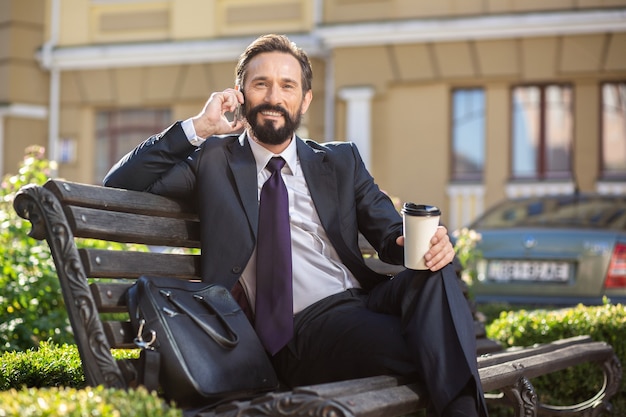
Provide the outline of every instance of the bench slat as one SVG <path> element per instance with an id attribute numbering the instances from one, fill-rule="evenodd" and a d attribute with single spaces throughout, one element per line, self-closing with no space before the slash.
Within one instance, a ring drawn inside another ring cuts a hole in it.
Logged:
<path id="1" fill-rule="evenodd" d="M 122 322 L 120 321 L 103 321 L 104 332 L 111 348 L 124 349 L 132 349 L 137 347 L 133 342 L 135 336 L 129 321 Z"/>
<path id="2" fill-rule="evenodd" d="M 126 291 L 132 284 L 132 282 L 120 283 L 112 283 L 94 282 L 89 286 L 99 312 L 106 313 L 127 313 Z"/>
<path id="3" fill-rule="evenodd" d="M 51 191 L 64 204 L 89 207 L 105 208 L 109 210 L 131 213 L 138 213 L 160 217 L 173 217 L 178 218 L 197 219 L 194 206 L 191 202 L 175 200 L 149 193 L 104 187 L 67 181 L 56 180 L 47 182 L 44 187 Z"/>
<path id="4" fill-rule="evenodd" d="M 428 401 L 423 391 L 418 390 L 416 385 L 410 384 L 362 393 L 347 397 L 339 397 L 335 401 L 342 404 L 352 412 L 354 416 L 367 417 L 392 416 L 401 416 L 411 414 L 416 410 L 428 406 Z"/>
<path id="5" fill-rule="evenodd" d="M 81 249 L 79 252 L 88 277 L 99 278 L 136 278 L 142 275 L 150 275 L 169 276 L 188 279 L 200 279 L 200 255 L 145 252 L 116 251 L 92 249 Z"/>
<path id="6" fill-rule="evenodd" d="M 404 379 L 398 376 L 383 375 L 379 376 L 360 378 L 350 380 L 297 387 L 292 391 L 295 393 L 300 393 L 322 397 L 329 397 L 333 395 L 347 396 L 364 392 L 373 391 L 391 387 L 398 386 L 406 382 Z"/>
<path id="7" fill-rule="evenodd" d="M 76 237 L 90 238 L 127 243 L 135 243 L 151 245 L 181 247 L 199 247 L 200 236 L 199 223 L 195 221 L 135 214 L 123 213 L 80 207 L 72 206 L 67 209 L 66 214 Z"/>
<path id="8" fill-rule="evenodd" d="M 588 342 L 570 346 L 560 347 L 555 350 L 538 354 L 532 354 L 525 357 L 499 363 L 484 367 L 479 367 L 479 372 L 484 391 L 494 390 L 513 383 L 521 374 L 528 379 L 555 372 L 586 362 L 600 362 L 608 360 L 613 354 L 612 348 L 604 342 Z"/>
<path id="9" fill-rule="evenodd" d="M 490 366 L 493 364 L 501 363 L 505 361 L 512 361 L 521 359 L 533 355 L 537 355 L 550 352 L 570 346 L 578 344 L 588 343 L 592 339 L 588 336 L 575 336 L 573 337 L 559 340 L 543 344 L 520 348 L 510 348 L 505 351 L 499 352 L 495 355 L 489 355 L 489 354 L 478 357 L 478 367 L 485 367 Z"/>

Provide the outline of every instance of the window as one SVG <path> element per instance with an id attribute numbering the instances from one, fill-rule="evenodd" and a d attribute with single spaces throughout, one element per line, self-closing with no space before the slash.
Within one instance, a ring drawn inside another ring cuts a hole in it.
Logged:
<path id="1" fill-rule="evenodd" d="M 606 83 L 602 85 L 602 113 L 601 118 L 602 128 L 601 143 L 601 174 L 603 179 L 617 178 L 622 179 L 626 178 L 626 82 L 620 82 L 618 83 Z"/>
<path id="2" fill-rule="evenodd" d="M 150 136 L 161 131 L 171 123 L 170 111 L 166 109 L 156 110 L 116 110 L 99 112 L 96 117 L 95 182 L 101 183 L 108 170 L 122 157 L 141 142 Z"/>
<path id="3" fill-rule="evenodd" d="M 483 88 L 473 88 L 471 89 L 458 89 L 453 92 L 452 155 L 452 180 L 481 180 L 483 176 L 485 148 L 485 101 Z"/>
<path id="4" fill-rule="evenodd" d="M 514 88 L 512 94 L 513 125 L 512 146 L 512 178 L 517 179 L 566 179 L 571 178 L 571 152 L 573 133 L 573 118 L 572 113 L 573 95 L 571 86 L 563 85 L 546 85 L 544 86 L 522 86 Z"/>

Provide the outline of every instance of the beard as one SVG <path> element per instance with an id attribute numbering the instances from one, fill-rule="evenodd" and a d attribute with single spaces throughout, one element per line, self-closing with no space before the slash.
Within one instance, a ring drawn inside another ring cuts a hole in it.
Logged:
<path id="1" fill-rule="evenodd" d="M 301 121 L 301 106 L 296 113 L 296 116 L 292 117 L 287 110 L 280 106 L 275 106 L 268 104 L 262 104 L 248 110 L 245 116 L 248 124 L 255 138 L 260 142 L 269 145 L 279 145 L 290 139 L 300 125 Z M 274 121 L 268 120 L 263 123 L 258 123 L 257 119 L 258 113 L 266 111 L 280 112 L 284 119 L 284 125 L 276 129 Z"/>

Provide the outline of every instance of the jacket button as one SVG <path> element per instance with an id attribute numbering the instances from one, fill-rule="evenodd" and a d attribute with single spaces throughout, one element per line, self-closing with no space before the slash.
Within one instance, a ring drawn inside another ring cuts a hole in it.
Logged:
<path id="1" fill-rule="evenodd" d="M 241 272 L 242 268 L 238 266 L 234 266 L 236 267 L 233 267 L 231 271 L 236 274 L 239 274 Z"/>

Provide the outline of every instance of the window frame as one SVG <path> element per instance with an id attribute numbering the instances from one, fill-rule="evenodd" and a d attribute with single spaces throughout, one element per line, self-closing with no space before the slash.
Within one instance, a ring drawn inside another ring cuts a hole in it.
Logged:
<path id="1" fill-rule="evenodd" d="M 483 183 L 485 176 L 486 159 L 487 135 L 487 95 L 486 88 L 482 85 L 477 86 L 465 86 L 452 88 L 450 92 L 450 114 L 449 155 L 449 174 L 451 182 L 460 183 Z M 482 92 L 483 96 L 483 134 L 482 139 L 483 153 L 482 168 L 479 173 L 456 173 L 455 140 L 455 93 L 464 90 L 478 90 Z"/>
<path id="2" fill-rule="evenodd" d="M 510 108 L 510 129 L 509 176 L 511 182 L 526 181 L 533 181 L 570 180 L 574 178 L 575 124 L 575 107 L 576 103 L 575 86 L 573 82 L 551 82 L 547 83 L 532 83 L 516 84 L 511 86 L 509 102 Z M 534 87 L 539 89 L 540 96 L 539 107 L 539 122 L 538 129 L 539 133 L 538 144 L 539 152 L 535 155 L 536 161 L 536 166 L 534 175 L 518 175 L 514 172 L 515 130 L 516 130 L 515 119 L 514 93 L 517 88 L 529 88 Z M 569 168 L 568 172 L 552 172 L 548 171 L 547 162 L 547 137 L 546 90 L 550 87 L 568 87 L 571 95 L 570 109 L 571 127 L 569 142 Z"/>
<path id="3" fill-rule="evenodd" d="M 173 110 L 169 107 L 134 108 L 130 107 L 128 108 L 108 108 L 96 109 L 94 112 L 94 146 L 95 152 L 92 173 L 95 182 L 101 181 L 106 172 L 99 172 L 101 168 L 97 158 L 106 158 L 105 166 L 112 167 L 124 154 L 133 149 L 119 151 L 122 143 L 121 137 L 127 134 L 136 134 L 137 137 L 134 146 L 138 145 L 150 136 L 162 131 L 171 124 Z M 111 123 L 111 119 L 115 117 L 120 118 L 124 112 L 153 112 L 152 119 L 152 124 L 142 123 L 133 123 L 121 127 L 118 120 L 117 123 Z M 108 142 L 106 155 L 101 154 L 99 150 L 101 136 L 105 132 Z M 100 128 L 98 121 L 101 115 L 107 118 L 107 126 Z"/>

